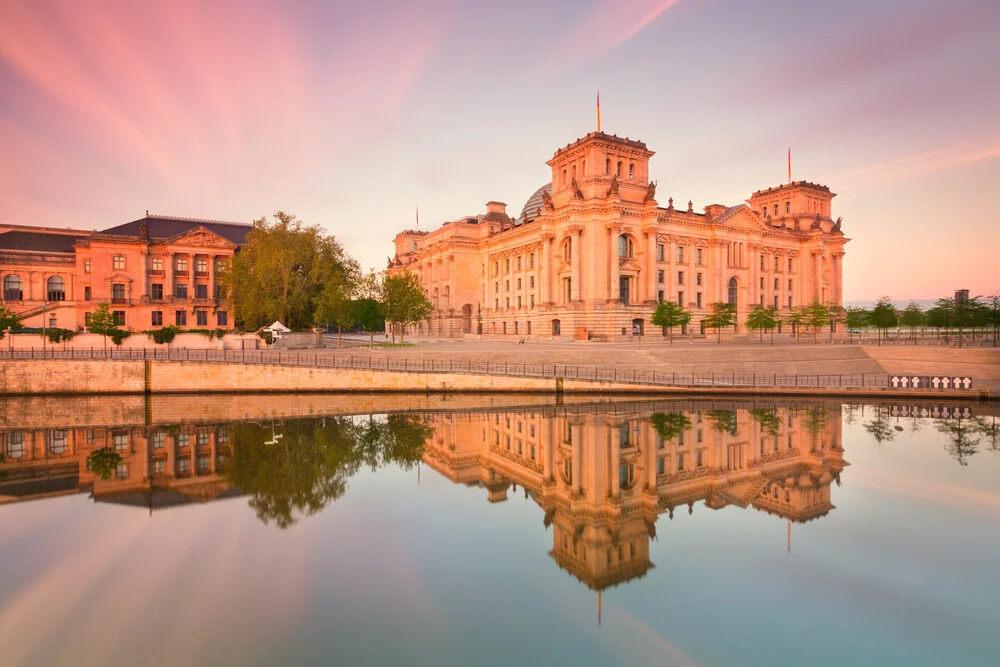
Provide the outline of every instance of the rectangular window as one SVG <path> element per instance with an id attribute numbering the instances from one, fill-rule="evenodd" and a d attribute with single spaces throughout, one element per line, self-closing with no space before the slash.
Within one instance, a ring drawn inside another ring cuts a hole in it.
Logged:
<path id="1" fill-rule="evenodd" d="M 204 258 L 197 258 L 196 261 L 196 269 L 195 269 L 197 273 L 208 274 L 208 260 Z"/>
<path id="2" fill-rule="evenodd" d="M 187 447 L 189 444 L 189 434 L 185 433 L 181 433 L 176 436 L 175 442 L 178 447 Z"/>
<path id="3" fill-rule="evenodd" d="M 787 261 L 787 270 L 790 274 L 793 270 L 793 260 L 794 259 L 790 258 Z"/>
<path id="4" fill-rule="evenodd" d="M 187 474 L 190 469 L 190 460 L 186 458 L 182 458 L 177 461 L 178 474 Z"/>
<path id="5" fill-rule="evenodd" d="M 87 311 L 84 315 L 85 323 L 85 328 L 89 328 L 91 320 L 91 313 Z"/>
<path id="6" fill-rule="evenodd" d="M 779 298 L 776 294 L 773 298 L 773 302 L 774 308 L 778 308 L 779 304 Z"/>
<path id="7" fill-rule="evenodd" d="M 151 298 L 154 300 L 163 300 L 163 285 L 154 283 L 155 284 L 151 284 Z"/>
<path id="8" fill-rule="evenodd" d="M 703 251 L 701 248 L 697 248 L 696 251 L 696 263 L 700 265 L 703 263 Z"/>
<path id="9" fill-rule="evenodd" d="M 84 273 L 91 273 L 91 259 L 87 259 L 83 261 Z"/>
<path id="10" fill-rule="evenodd" d="M 228 327 L 228 316 L 227 311 L 221 310 L 217 312 L 217 327 Z"/>
<path id="11" fill-rule="evenodd" d="M 662 285 L 665 281 L 665 274 L 664 270 L 659 270 L 657 275 L 658 277 L 658 283 Z"/>
<path id="12" fill-rule="evenodd" d="M 535 306 L 535 297 L 532 293 L 532 295 L 529 295 L 529 307 L 533 309 Z M 530 323 L 529 321 L 529 325 L 530 327 Z"/>
<path id="13" fill-rule="evenodd" d="M 163 474 L 165 470 L 165 461 L 161 459 L 154 461 L 154 474 Z"/>
<path id="14" fill-rule="evenodd" d="M 776 256 L 774 258 L 774 270 L 777 271 L 779 270 L 779 264 L 780 258 Z"/>
<path id="15" fill-rule="evenodd" d="M 150 267 L 152 271 L 163 271 L 163 259 L 159 257 L 154 257 L 150 259 Z"/>
<path id="16" fill-rule="evenodd" d="M 210 434 L 206 431 L 198 431 L 196 438 L 197 445 L 201 446 L 205 446 L 210 444 Z"/>
<path id="17" fill-rule="evenodd" d="M 175 285 L 175 296 L 178 298 L 188 298 L 188 289 L 186 284 L 180 283 Z"/>
<path id="18" fill-rule="evenodd" d="M 126 288 L 125 284 L 116 283 L 112 285 L 112 299 L 118 301 L 124 301 L 126 297 Z"/>
<path id="19" fill-rule="evenodd" d="M 154 449 L 159 449 L 165 447 L 165 433 L 162 431 L 157 431 L 153 433 L 153 443 Z"/>
<path id="20" fill-rule="evenodd" d="M 505 290 L 503 291 L 507 292 L 510 291 L 510 282 L 511 281 L 507 280 L 505 282 Z"/>
<path id="21" fill-rule="evenodd" d="M 177 258 L 175 263 L 176 271 L 181 272 L 187 272 L 188 268 L 188 262 L 186 258 Z"/>
<path id="22" fill-rule="evenodd" d="M 117 464 L 116 469 L 116 474 L 118 479 L 128 479 L 128 462 L 122 462 Z"/>
<path id="23" fill-rule="evenodd" d="M 519 254 L 516 258 L 516 271 L 520 271 L 522 266 L 521 261 L 521 257 Z"/>
<path id="24" fill-rule="evenodd" d="M 774 280 L 774 289 L 777 290 L 779 289 L 779 281 L 776 277 Z"/>
<path id="25" fill-rule="evenodd" d="M 664 300 L 664 291 L 660 290 L 662 291 L 658 291 L 658 300 L 659 302 L 663 302 Z"/>
<path id="26" fill-rule="evenodd" d="M 678 294 L 677 301 L 678 305 L 682 307 L 684 306 L 684 292 L 679 292 Z"/>
<path id="27" fill-rule="evenodd" d="M 195 297 L 199 299 L 208 299 L 208 285 L 204 284 L 197 284 L 195 287 Z"/>
<path id="28" fill-rule="evenodd" d="M 682 271 L 678 271 L 678 284 L 683 286 L 684 282 L 684 272 Z"/>
<path id="29" fill-rule="evenodd" d="M 529 269 L 533 269 L 535 265 L 535 256 L 532 252 L 529 256 Z"/>
<path id="30" fill-rule="evenodd" d="M 658 244 L 657 247 L 657 261 L 663 261 L 664 259 L 664 245 L 662 244 Z"/>
<path id="31" fill-rule="evenodd" d="M 683 263 L 684 261 L 684 247 L 680 245 L 677 249 L 677 259 L 678 263 Z"/>
<path id="32" fill-rule="evenodd" d="M 762 276 L 760 279 L 760 289 L 765 289 L 764 279 Z"/>
<path id="33" fill-rule="evenodd" d="M 761 255 L 760 258 L 760 269 L 762 272 L 765 268 L 765 259 L 763 255 Z"/>
<path id="34" fill-rule="evenodd" d="M 699 272 L 699 273 L 696 274 L 696 284 L 700 286 L 701 284 L 702 286 L 702 278 L 703 274 Z"/>
<path id="35" fill-rule="evenodd" d="M 523 297 L 519 296 L 517 298 L 517 307 L 519 310 L 522 306 L 522 298 Z"/>
<path id="36" fill-rule="evenodd" d="M 663 457 L 659 457 L 657 460 L 657 475 L 661 475 L 665 474 L 665 461 Z"/>
<path id="37" fill-rule="evenodd" d="M 216 432 L 216 440 L 218 444 L 224 444 L 228 442 L 228 431 L 224 428 L 219 428 Z"/>
<path id="38" fill-rule="evenodd" d="M 116 310 L 118 311 L 113 311 L 114 320 L 116 326 L 125 326 L 126 322 L 125 317 L 125 311 Z"/>
<path id="39" fill-rule="evenodd" d="M 700 292 L 696 293 L 696 306 L 699 308 L 703 307 L 702 306 L 702 294 L 703 293 Z"/>
<path id="40" fill-rule="evenodd" d="M 677 458 L 677 471 L 684 471 L 684 453 L 678 453 Z"/>
<path id="41" fill-rule="evenodd" d="M 529 279 L 529 288 L 534 288 L 535 286 L 535 280 L 534 276 L 530 276 Z"/>
<path id="42" fill-rule="evenodd" d="M 129 447 L 129 440 L 128 433 L 123 431 L 116 431 L 112 433 L 112 438 L 114 449 L 119 452 L 127 451 Z"/>
<path id="43" fill-rule="evenodd" d="M 151 326 L 163 326 L 163 315 L 162 311 L 151 311 Z"/>
<path id="44" fill-rule="evenodd" d="M 112 259 L 112 266 L 113 270 L 125 270 L 125 255 L 114 255 Z"/>
<path id="45" fill-rule="evenodd" d="M 505 300 L 505 306 L 508 310 L 510 307 L 510 299 L 508 296 Z"/>
<path id="46" fill-rule="evenodd" d="M 208 311 L 204 310 L 198 310 L 195 312 L 196 316 L 196 325 L 200 327 L 208 326 Z"/>
<path id="47" fill-rule="evenodd" d="M 179 326 L 186 326 L 187 323 L 186 312 L 185 310 L 176 310 L 175 313 L 175 324 Z"/>
<path id="48" fill-rule="evenodd" d="M 517 289 L 520 290 L 522 289 L 522 281 L 519 277 L 517 280 Z"/>
<path id="49" fill-rule="evenodd" d="M 790 278 L 788 281 L 788 290 L 791 291 L 792 291 L 793 287 L 793 282 Z"/>
<path id="50" fill-rule="evenodd" d="M 788 307 L 790 310 L 793 306 L 793 298 L 792 296 L 788 296 Z"/>
<path id="51" fill-rule="evenodd" d="M 89 286 L 85 286 L 84 289 L 84 300 L 86 301 L 90 301 L 92 297 L 92 288 Z"/>

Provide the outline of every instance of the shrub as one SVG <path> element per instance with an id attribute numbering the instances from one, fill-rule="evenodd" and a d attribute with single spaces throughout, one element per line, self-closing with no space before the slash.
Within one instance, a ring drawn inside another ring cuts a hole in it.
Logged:
<path id="1" fill-rule="evenodd" d="M 48 340 L 52 343 L 58 343 L 71 340 L 76 334 L 76 332 L 70 330 L 57 328 L 46 329 L 45 334 Z"/>
<path id="2" fill-rule="evenodd" d="M 130 336 L 132 332 L 127 331 L 119 329 L 114 329 L 108 333 L 108 335 L 116 346 L 120 346 L 123 341 Z"/>
<path id="3" fill-rule="evenodd" d="M 169 345 L 180 331 L 179 327 L 172 325 L 168 325 L 159 329 L 148 331 L 147 334 L 149 338 L 158 344 L 165 344 Z"/>

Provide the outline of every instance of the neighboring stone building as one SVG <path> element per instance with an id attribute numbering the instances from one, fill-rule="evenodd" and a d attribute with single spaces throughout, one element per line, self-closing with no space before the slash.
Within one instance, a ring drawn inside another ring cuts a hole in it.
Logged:
<path id="1" fill-rule="evenodd" d="M 48 326 L 75 330 L 85 328 L 89 313 L 100 303 L 109 303 L 123 329 L 139 331 L 172 324 L 185 328 L 229 328 L 232 324 L 216 280 L 217 271 L 230 260 L 253 226 L 244 224 L 150 215 L 100 232 L 0 225 L 0 303 L 21 316 L 26 327 Z"/>
<path id="2" fill-rule="evenodd" d="M 644 143 L 595 131 L 557 151 L 550 161 L 552 181 L 535 191 L 517 218 L 507 215 L 505 203 L 488 201 L 486 214 L 458 219 L 430 232 L 407 230 L 395 236 L 395 254 L 389 261 L 389 272 L 408 270 L 420 275 L 435 309 L 429 321 L 417 326 L 418 333 L 439 336 L 459 336 L 472 333 L 539 337 L 587 335 L 607 339 L 635 333 L 660 335 L 660 330 L 646 332 L 650 317 L 658 301 L 674 300 L 692 312 L 695 332 L 715 301 L 737 304 L 739 329 L 753 303 L 787 309 L 817 301 L 842 307 L 842 260 L 846 239 L 831 215 L 832 193 L 828 187 L 800 181 L 755 192 L 743 205 L 709 205 L 697 213 L 690 204 L 676 209 L 672 197 L 663 208 L 656 199 L 656 184 L 648 180 L 648 161 L 653 154 Z"/>

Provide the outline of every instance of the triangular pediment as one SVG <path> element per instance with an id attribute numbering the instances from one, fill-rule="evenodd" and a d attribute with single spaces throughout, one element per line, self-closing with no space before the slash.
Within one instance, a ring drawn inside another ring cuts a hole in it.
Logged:
<path id="1" fill-rule="evenodd" d="M 767 231 L 771 228 L 761 220 L 747 205 L 743 204 L 729 209 L 713 222 L 713 224 L 720 225 L 724 225 L 733 229 L 740 229 L 750 231 Z"/>
<path id="2" fill-rule="evenodd" d="M 201 226 L 171 237 L 163 239 L 162 243 L 174 245 L 235 249 L 237 245 L 203 226 Z"/>
<path id="3" fill-rule="evenodd" d="M 116 272 L 105 278 L 105 282 L 130 282 L 134 281 L 128 275 L 120 272 Z"/>

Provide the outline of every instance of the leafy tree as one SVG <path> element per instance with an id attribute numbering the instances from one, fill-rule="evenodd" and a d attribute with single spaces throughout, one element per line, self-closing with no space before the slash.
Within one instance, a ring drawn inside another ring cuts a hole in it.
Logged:
<path id="1" fill-rule="evenodd" d="M 664 442 L 668 442 L 676 438 L 691 427 L 691 421 L 687 416 L 680 413 L 654 413 L 650 419 L 652 425 Z"/>
<path id="2" fill-rule="evenodd" d="M 375 331 L 384 331 L 385 319 L 385 315 L 383 305 L 378 301 L 369 297 L 356 300 L 353 305 L 354 313 L 354 317 L 358 326 L 363 330 L 369 333 L 370 337 L 370 349 L 373 349 L 373 340 Z"/>
<path id="3" fill-rule="evenodd" d="M 723 302 L 711 303 L 712 313 L 704 318 L 703 321 L 706 327 L 715 329 L 717 332 L 717 339 L 721 344 L 721 329 L 733 326 L 736 319 L 736 309 L 734 304 Z"/>
<path id="4" fill-rule="evenodd" d="M 762 344 L 763 332 L 766 330 L 771 333 L 771 343 L 773 346 L 773 333 L 779 322 L 779 315 L 777 307 L 766 307 L 759 305 L 755 305 L 748 314 L 745 324 L 748 329 L 758 331 L 760 335 L 760 340 Z"/>
<path id="5" fill-rule="evenodd" d="M 174 325 L 168 325 L 161 328 L 149 331 L 147 336 L 157 344 L 165 344 L 169 345 L 180 331 L 180 328 Z"/>
<path id="6" fill-rule="evenodd" d="M 371 419 L 358 425 L 357 444 L 361 460 L 375 470 L 383 466 L 391 464 L 399 465 L 405 469 L 410 469 L 421 460 L 426 442 L 433 434 L 433 428 L 426 424 L 423 418 L 418 415 L 408 414 L 391 414 L 383 421 Z"/>
<path id="7" fill-rule="evenodd" d="M 871 322 L 871 311 L 863 308 L 849 307 L 846 312 L 845 320 L 851 337 L 854 331 L 858 331 L 869 326 Z"/>
<path id="8" fill-rule="evenodd" d="M 669 329 L 670 344 L 673 340 L 673 328 L 677 326 L 685 326 L 690 323 L 692 316 L 690 312 L 684 310 L 682 306 L 672 301 L 663 301 L 658 304 L 651 318 L 651 324 Z"/>
<path id="9" fill-rule="evenodd" d="M 349 280 L 350 274 L 356 266 L 333 236 L 326 236 L 317 225 L 305 226 L 293 214 L 277 211 L 270 222 L 265 218 L 257 219 L 240 251 L 220 277 L 220 283 L 226 291 L 236 323 L 248 329 L 256 329 L 277 320 L 293 329 L 304 329 L 313 325 L 317 300 L 330 280 Z"/>
<path id="10" fill-rule="evenodd" d="M 1000 340 L 1000 290 L 989 296 L 989 312 L 988 323 L 991 327 L 993 331 L 993 342 L 995 347 Z"/>
<path id="11" fill-rule="evenodd" d="M 107 340 L 108 336 L 115 336 L 117 332 L 121 331 L 117 326 L 115 320 L 114 315 L 107 303 L 101 303 L 92 311 L 89 323 L 87 327 L 89 331 L 102 336 L 104 340 L 104 349 L 107 350 Z"/>
<path id="12" fill-rule="evenodd" d="M 2 339 L 8 329 L 15 330 L 22 329 L 21 318 L 16 315 L 5 306 L 0 305 L 0 339 Z"/>
<path id="13" fill-rule="evenodd" d="M 959 418 L 937 420 L 935 425 L 936 429 L 949 437 L 949 442 L 945 447 L 949 454 L 962 466 L 968 466 L 968 458 L 977 453 L 979 449 L 981 432 L 976 421 Z"/>
<path id="14" fill-rule="evenodd" d="M 828 306 L 818 301 L 815 301 L 802 309 L 803 323 L 811 328 L 813 332 L 813 342 L 816 343 L 818 331 L 825 325 L 829 324 L 831 317 L 831 313 Z"/>
<path id="15" fill-rule="evenodd" d="M 993 416 L 988 419 L 985 417 L 978 417 L 975 419 L 977 432 L 988 440 L 988 449 L 993 452 L 1000 452 L 1000 422 L 996 416 Z"/>
<path id="16" fill-rule="evenodd" d="M 382 283 L 383 300 L 386 318 L 389 322 L 400 325 L 400 342 L 403 343 L 404 327 L 408 324 L 415 324 L 429 317 L 433 309 L 432 305 L 425 295 L 423 287 L 419 276 L 408 271 L 404 271 L 399 273 L 385 276 Z M 393 343 L 395 338 L 393 334 Z"/>
<path id="17" fill-rule="evenodd" d="M 990 306 L 983 302 L 981 297 L 976 297 L 968 300 L 964 308 L 968 324 L 970 326 L 973 340 L 975 340 L 976 328 L 985 328 L 989 325 L 991 318 L 991 313 Z"/>
<path id="18" fill-rule="evenodd" d="M 895 432 L 889 422 L 889 414 L 888 409 L 883 406 L 878 406 L 874 408 L 874 415 L 871 421 L 865 423 L 865 429 L 875 440 L 879 445 L 894 440 L 895 436 Z"/>
<path id="19" fill-rule="evenodd" d="M 882 297 L 878 302 L 871 312 L 871 321 L 880 333 L 881 336 L 880 340 L 884 340 L 886 332 L 889 328 L 894 327 L 898 325 L 898 317 L 896 309 L 889 297 Z"/>
<path id="20" fill-rule="evenodd" d="M 775 408 L 753 408 L 748 411 L 752 418 L 760 424 L 762 430 L 774 437 L 778 434 L 782 419 Z"/>
<path id="21" fill-rule="evenodd" d="M 806 317 L 804 310 L 800 308 L 787 310 L 784 317 L 784 322 L 792 326 L 793 332 L 796 337 L 796 340 L 798 340 L 803 324 L 805 323 Z"/>
<path id="22" fill-rule="evenodd" d="M 736 410 L 727 410 L 720 409 L 708 411 L 705 415 L 712 423 L 713 427 L 716 431 L 729 433 L 735 435 L 738 424 Z"/>
<path id="23" fill-rule="evenodd" d="M 926 315 L 916 302 L 910 302 L 901 315 L 900 320 L 901 324 L 910 328 L 913 341 L 916 342 L 916 328 L 925 324 L 927 320 Z"/>
<path id="24" fill-rule="evenodd" d="M 344 263 L 344 270 L 339 272 L 332 272 L 316 299 L 314 317 L 317 324 L 329 324 L 337 327 L 338 339 L 338 347 L 341 347 L 341 339 L 342 329 L 354 325 L 356 316 L 354 295 L 357 289 L 360 277 L 360 266 L 352 259 L 347 259 Z"/>
<path id="25" fill-rule="evenodd" d="M 104 447 L 93 451 L 88 455 L 87 460 L 89 468 L 98 476 L 104 480 L 109 480 L 115 471 L 122 458 L 120 454 L 110 447 Z"/>

